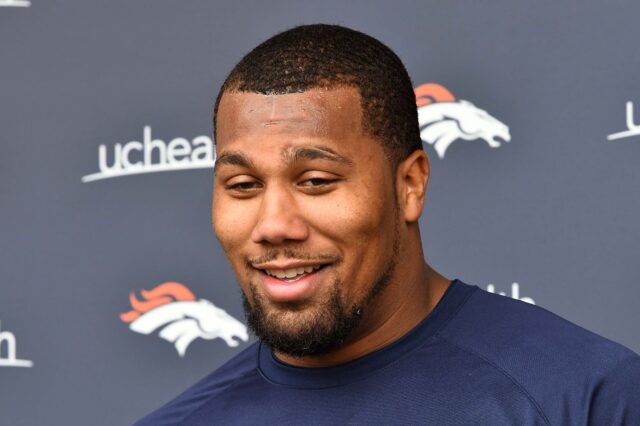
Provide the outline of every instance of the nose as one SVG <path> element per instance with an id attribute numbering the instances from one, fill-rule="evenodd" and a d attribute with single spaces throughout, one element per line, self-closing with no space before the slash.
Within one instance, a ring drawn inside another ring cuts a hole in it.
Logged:
<path id="1" fill-rule="evenodd" d="M 300 215 L 296 205 L 296 201 L 283 188 L 267 188 L 263 194 L 257 220 L 251 235 L 252 241 L 259 244 L 266 243 L 277 245 L 281 244 L 287 241 L 303 241 L 307 239 L 309 234 L 308 226 Z"/>

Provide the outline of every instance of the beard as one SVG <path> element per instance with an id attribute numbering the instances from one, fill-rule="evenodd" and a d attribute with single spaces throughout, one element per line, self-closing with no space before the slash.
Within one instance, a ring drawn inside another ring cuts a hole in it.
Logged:
<path id="1" fill-rule="evenodd" d="M 326 354 L 343 345 L 352 333 L 360 324 L 367 307 L 372 306 L 378 296 L 390 284 L 399 255 L 399 230 L 396 225 L 392 254 L 377 280 L 370 285 L 367 291 L 359 300 L 349 303 L 345 299 L 343 292 L 344 282 L 339 279 L 334 280 L 331 291 L 322 302 L 311 306 L 281 303 L 276 307 L 270 305 L 259 292 L 255 283 L 248 283 L 252 304 L 246 294 L 242 294 L 244 311 L 248 326 L 255 336 L 276 351 L 294 357 L 302 357 Z"/>

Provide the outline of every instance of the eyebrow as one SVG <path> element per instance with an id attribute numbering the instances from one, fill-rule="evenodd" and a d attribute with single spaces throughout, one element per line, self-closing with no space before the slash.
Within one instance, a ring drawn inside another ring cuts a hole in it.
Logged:
<path id="1" fill-rule="evenodd" d="M 336 162 L 352 166 L 354 161 L 339 154 L 334 150 L 325 146 L 314 146 L 312 147 L 292 147 L 283 151 L 282 156 L 284 161 L 288 163 L 294 163 L 303 160 L 313 160 L 318 159 Z M 256 168 L 253 162 L 241 152 L 234 151 L 230 152 L 226 152 L 217 157 L 215 163 L 215 171 L 219 166 L 226 165 L 232 165 L 252 169 Z"/>
<path id="2" fill-rule="evenodd" d="M 255 168 L 253 162 L 243 154 L 240 152 L 226 152 L 216 158 L 215 165 L 215 170 L 222 165 L 233 165 L 242 167 L 247 168 Z"/>
<path id="3" fill-rule="evenodd" d="M 339 154 L 334 150 L 325 146 L 314 146 L 312 147 L 291 147 L 283 152 L 283 159 L 287 162 L 295 162 L 306 159 L 307 160 L 312 160 L 319 159 L 336 162 L 352 166 L 353 162 L 352 160 Z"/>

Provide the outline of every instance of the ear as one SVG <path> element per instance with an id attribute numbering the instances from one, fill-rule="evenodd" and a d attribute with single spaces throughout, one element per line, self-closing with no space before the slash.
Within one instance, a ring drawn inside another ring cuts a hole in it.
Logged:
<path id="1" fill-rule="evenodd" d="M 416 222 L 421 215 L 425 200 L 425 195 L 430 172 L 429 160 L 424 150 L 416 150 L 398 165 L 396 176 L 396 191 L 398 199 L 398 203 L 403 215 L 404 222 Z"/>

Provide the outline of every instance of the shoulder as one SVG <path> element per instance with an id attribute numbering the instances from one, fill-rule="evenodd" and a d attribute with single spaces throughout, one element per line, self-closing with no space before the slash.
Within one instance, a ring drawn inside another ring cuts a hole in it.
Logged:
<path id="1" fill-rule="evenodd" d="M 258 343 L 254 343 L 239 354 L 197 383 L 155 411 L 136 422 L 135 426 L 177 424 L 217 395 L 229 388 L 232 384 L 237 383 L 240 378 L 257 372 L 258 362 Z"/>
<path id="2" fill-rule="evenodd" d="M 441 333 L 447 339 L 479 352 L 496 361 L 512 359 L 515 355 L 523 358 L 538 357 L 538 361 L 548 366 L 553 365 L 576 368 L 582 367 L 592 372 L 594 367 L 598 370 L 604 371 L 625 358 L 638 356 L 623 346 L 591 332 L 540 307 L 477 289 Z"/>
<path id="3" fill-rule="evenodd" d="M 439 334 L 445 340 L 471 355 L 482 359 L 523 389 L 541 408 L 553 423 L 553 419 L 562 419 L 566 424 L 568 416 L 587 420 L 592 414 L 596 399 L 609 401 L 610 397 L 605 395 L 616 389 L 627 389 L 627 394 L 617 395 L 622 400 L 633 397 L 638 398 L 638 390 L 632 390 L 632 384 L 640 384 L 640 356 L 623 346 L 582 328 L 540 307 L 478 289 L 469 298 L 456 315 Z"/>

